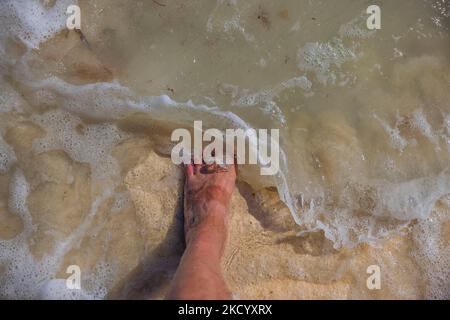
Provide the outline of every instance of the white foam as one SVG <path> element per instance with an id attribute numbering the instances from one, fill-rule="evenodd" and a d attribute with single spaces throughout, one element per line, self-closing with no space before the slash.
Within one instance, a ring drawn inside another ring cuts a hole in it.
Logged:
<path id="1" fill-rule="evenodd" d="M 58 0 L 52 8 L 46 8 L 41 1 L 35 0 L 2 0 L 0 3 L 0 11 L 2 14 L 2 19 L 0 19 L 0 43 L 4 43 L 5 37 L 17 37 L 31 48 L 37 48 L 41 42 L 55 34 L 66 26 L 66 11 L 68 6 L 74 4 L 78 4 L 78 0 Z"/>
<path id="2" fill-rule="evenodd" d="M 281 82 L 270 88 L 259 90 L 255 92 L 251 92 L 251 90 L 243 88 L 239 88 L 238 86 L 230 84 L 222 84 L 219 89 L 222 94 L 230 96 L 232 98 L 231 105 L 234 107 L 258 107 L 266 114 L 283 125 L 286 124 L 286 118 L 282 110 L 275 100 L 283 91 L 290 89 L 300 89 L 305 92 L 309 92 L 312 87 L 312 82 L 305 76 L 298 76 Z"/>
<path id="3" fill-rule="evenodd" d="M 450 245 L 446 244 L 442 241 L 442 226 L 446 223 L 450 223 L 450 218 L 449 214 L 450 206 L 442 212 L 435 211 L 431 216 L 419 221 L 414 227 L 412 232 L 415 246 L 412 252 L 413 257 L 422 269 L 424 276 L 426 290 L 426 294 L 425 298 L 430 299 L 437 299 L 446 300 L 450 299 Z"/>
<path id="4" fill-rule="evenodd" d="M 15 153 L 14 152 L 10 146 L 5 142 L 1 134 L 0 135 L 0 172 L 4 172 L 10 169 L 11 166 L 15 163 L 16 159 Z"/>
<path id="5" fill-rule="evenodd" d="M 432 127 L 428 121 L 422 109 L 418 109 L 413 112 L 413 121 L 412 125 L 418 130 L 419 130 L 422 135 L 429 139 L 431 143 L 435 145 L 437 151 L 441 150 L 440 149 L 438 137 L 433 131 Z"/>
<path id="6" fill-rule="evenodd" d="M 85 288 L 80 292 L 67 291 L 65 284 L 62 279 L 54 279 L 62 265 L 64 256 L 73 248 L 79 245 L 80 241 L 86 233 L 87 229 L 91 225 L 100 204 L 111 196 L 111 191 L 107 190 L 99 197 L 93 201 L 91 208 L 82 224 L 67 238 L 58 239 L 53 251 L 39 259 L 35 259 L 29 248 L 28 242 L 30 237 L 36 229 L 26 203 L 29 192 L 29 186 L 21 170 L 17 169 L 13 177 L 10 189 L 10 197 L 9 210 L 13 213 L 19 215 L 25 225 L 22 232 L 14 238 L 9 240 L 0 240 L 0 262 L 4 269 L 0 275 L 0 297 L 6 299 L 77 299 L 81 298 L 98 299 L 104 299 L 106 295 L 106 286 L 111 280 L 111 269 L 100 265 L 92 270 L 82 270 L 82 276 L 94 283 L 93 288 Z"/>
<path id="7" fill-rule="evenodd" d="M 406 139 L 402 137 L 399 129 L 395 126 L 393 127 L 388 124 L 385 120 L 381 119 L 376 115 L 374 115 L 374 116 L 380 123 L 388 134 L 390 138 L 393 147 L 397 149 L 402 152 L 407 146 L 408 145 L 408 141 Z"/>
<path id="8" fill-rule="evenodd" d="M 23 106 L 25 102 L 21 96 L 0 76 L 0 113 L 5 112 L 12 112 L 10 111 L 23 112 Z"/>
<path id="9" fill-rule="evenodd" d="M 48 281 L 40 288 L 36 298 L 43 300 L 92 300 L 95 298 L 88 294 L 82 289 L 69 289 L 66 283 L 66 279 L 53 279 Z"/>
<path id="10" fill-rule="evenodd" d="M 367 16 L 363 10 L 361 15 L 344 24 L 340 26 L 338 34 L 342 37 L 361 39 L 366 39 L 371 37 L 375 35 L 376 31 L 367 29 Z"/>
<path id="11" fill-rule="evenodd" d="M 300 76 L 281 82 L 280 86 L 288 89 L 295 88 L 300 88 L 306 91 L 307 91 L 311 90 L 312 86 L 312 82 L 305 76 Z M 277 89 L 281 91 L 281 88 Z"/>
<path id="12" fill-rule="evenodd" d="M 119 168 L 117 162 L 111 155 L 112 148 L 128 136 L 114 125 L 110 124 L 88 125 L 84 126 L 79 118 L 66 111 L 57 109 L 40 115 L 33 115 L 32 120 L 41 127 L 46 129 L 47 133 L 45 137 L 33 141 L 33 150 L 38 153 L 45 152 L 51 150 L 64 150 L 76 161 L 89 164 L 92 172 L 92 178 L 95 180 L 103 180 L 107 179 L 114 180 L 119 173 Z"/>
<path id="13" fill-rule="evenodd" d="M 299 49 L 297 55 L 297 67 L 304 72 L 313 72 L 319 82 L 325 85 L 330 84 L 336 84 L 338 77 L 344 80 L 349 76 L 344 73 L 336 71 L 345 63 L 357 59 L 359 55 L 355 52 L 355 48 L 346 47 L 339 38 L 335 38 L 329 42 L 309 42 Z"/>
<path id="14" fill-rule="evenodd" d="M 29 185 L 23 173 L 20 169 L 16 169 L 12 177 L 12 180 L 10 184 L 9 210 L 16 214 L 20 217 L 24 224 L 24 234 L 30 234 L 34 229 L 32 222 L 32 218 L 30 214 L 26 203 L 29 192 Z"/>
<path id="15" fill-rule="evenodd" d="M 386 181 L 382 181 L 378 182 L 377 191 L 380 201 L 376 202 L 376 209 L 372 210 L 372 214 L 386 216 L 387 213 L 391 217 L 401 220 L 408 221 L 414 219 L 423 219 L 427 217 L 432 210 L 435 204 L 440 198 L 448 193 L 450 189 L 450 171 L 446 170 L 436 176 L 411 180 L 401 183 L 397 183 L 393 184 Z"/>

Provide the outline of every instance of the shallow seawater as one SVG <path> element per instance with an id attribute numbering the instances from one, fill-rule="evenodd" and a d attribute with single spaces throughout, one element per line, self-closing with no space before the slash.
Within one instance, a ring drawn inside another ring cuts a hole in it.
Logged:
<path id="1" fill-rule="evenodd" d="M 170 155 L 172 130 L 181 127 L 191 128 L 194 120 L 202 120 L 204 128 L 272 128 L 280 130 L 281 172 L 274 178 L 261 177 L 252 168 L 240 171 L 240 180 L 258 193 L 276 189 L 284 211 L 289 212 L 298 239 L 320 233 L 329 244 L 329 252 L 340 252 L 348 262 L 333 272 L 328 270 L 314 276 L 313 262 L 305 258 L 300 280 L 323 284 L 343 278 L 349 287 L 357 286 L 352 272 L 363 268 L 349 257 L 362 247 L 376 248 L 397 237 L 407 239 L 396 263 L 415 266 L 422 285 L 414 294 L 403 288 L 373 297 L 449 298 L 450 142 L 450 2 L 443 0 L 378 1 L 382 14 L 380 30 L 369 30 L 366 24 L 369 2 L 348 0 L 330 1 L 291 0 L 287 1 L 226 0 L 208 1 L 171 1 L 79 0 L 82 22 L 81 33 L 67 30 L 65 10 L 74 1 L 58 0 L 1 1 L 0 7 L 0 298 L 108 298 L 127 279 L 127 274 L 153 250 L 169 251 L 179 247 L 160 247 L 160 241 L 170 233 L 170 219 L 161 213 L 179 210 L 180 173 L 173 171 L 164 156 Z M 66 291 L 66 265 L 82 263 L 84 291 Z M 350 289 L 347 298 L 366 297 L 361 289 Z M 151 263 L 149 269 L 165 269 L 165 264 Z M 267 224 L 277 236 L 276 222 Z"/>

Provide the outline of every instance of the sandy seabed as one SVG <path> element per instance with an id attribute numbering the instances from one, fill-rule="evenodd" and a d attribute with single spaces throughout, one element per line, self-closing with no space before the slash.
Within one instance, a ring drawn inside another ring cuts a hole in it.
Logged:
<path id="1" fill-rule="evenodd" d="M 300 237 L 296 235 L 301 229 L 295 224 L 287 207 L 280 201 L 276 192 L 268 189 L 254 191 L 245 182 L 239 182 L 231 204 L 230 234 L 223 263 L 225 277 L 236 299 L 420 299 L 433 294 L 433 285 L 439 287 L 446 283 L 432 283 L 433 273 L 428 279 L 429 265 L 419 265 L 411 254 L 416 250 L 415 241 L 421 241 L 420 236 L 423 231 L 421 223 L 414 223 L 401 235 L 384 241 L 377 247 L 361 245 L 353 249 L 334 250 L 332 242 L 325 238 L 322 232 L 313 233 Z M 123 182 L 118 190 L 123 197 L 110 198 L 97 203 L 96 214 L 78 237 L 72 240 L 72 246 L 48 272 L 55 272 L 55 278 L 65 279 L 67 266 L 74 264 L 87 271 L 83 283 L 85 291 L 80 297 L 135 298 L 163 298 L 183 252 L 182 210 L 181 205 L 184 177 L 179 167 L 173 165 L 171 160 L 154 152 L 148 138 L 133 136 L 113 148 L 112 153 L 120 164 L 120 178 Z M 19 123 L 5 135 L 16 152 L 19 164 L 31 185 L 27 201 L 33 223 L 38 226 L 26 241 L 32 255 L 37 261 L 57 250 L 58 240 L 76 233 L 90 210 L 92 196 L 97 187 L 92 183 L 88 166 L 73 160 L 61 150 L 37 154 L 27 152 L 34 136 L 40 129 L 28 123 Z M 22 223 L 19 218 L 5 209 L 7 201 L 9 176 L 0 175 L 1 205 L 1 239 L 12 238 L 19 233 Z M 379 265 L 381 269 L 381 290 L 368 290 L 365 282 L 369 276 L 366 272 L 369 265 Z M 71 293 L 56 288 L 35 291 L 37 287 L 25 288 L 24 297 L 33 292 L 42 298 L 71 297 Z M 437 205 L 429 219 L 442 219 L 448 215 L 449 206 L 442 202 Z M 449 245 L 449 221 L 442 225 L 443 246 Z M 27 265 L 20 265 L 26 275 Z"/>

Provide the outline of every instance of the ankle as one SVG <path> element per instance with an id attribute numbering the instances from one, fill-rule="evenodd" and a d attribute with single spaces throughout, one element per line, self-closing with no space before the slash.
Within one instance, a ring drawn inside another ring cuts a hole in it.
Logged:
<path id="1" fill-rule="evenodd" d="M 216 255 L 221 256 L 224 248 L 227 236 L 226 230 L 226 226 L 227 222 L 223 219 L 214 219 L 217 221 L 211 222 L 211 221 L 203 223 L 187 231 L 186 238 L 186 243 L 187 249 L 194 248 L 195 250 L 199 250 L 204 251 L 212 254 L 216 253 Z"/>

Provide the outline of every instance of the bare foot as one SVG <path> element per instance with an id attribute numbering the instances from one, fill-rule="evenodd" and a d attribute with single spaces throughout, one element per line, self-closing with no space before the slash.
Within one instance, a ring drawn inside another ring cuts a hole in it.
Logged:
<path id="1" fill-rule="evenodd" d="M 235 187 L 236 169 L 234 165 L 228 167 L 226 171 L 220 169 L 215 166 L 199 165 L 187 165 L 186 174 L 184 206 L 186 249 L 181 260 L 173 281 L 172 287 L 168 295 L 169 299 L 195 300 L 212 299 L 231 299 L 231 295 L 223 277 L 220 263 L 228 231 L 228 223 L 229 207 L 232 193 Z"/>
<path id="2" fill-rule="evenodd" d="M 185 230 L 186 244 L 189 245 L 193 242 L 201 241 L 222 247 L 219 251 L 223 249 L 227 234 L 228 215 L 229 207 L 232 193 L 235 189 L 236 169 L 234 165 L 230 165 L 224 170 L 218 166 L 198 165 L 191 165 L 186 165 L 186 174 L 184 206 Z"/>

